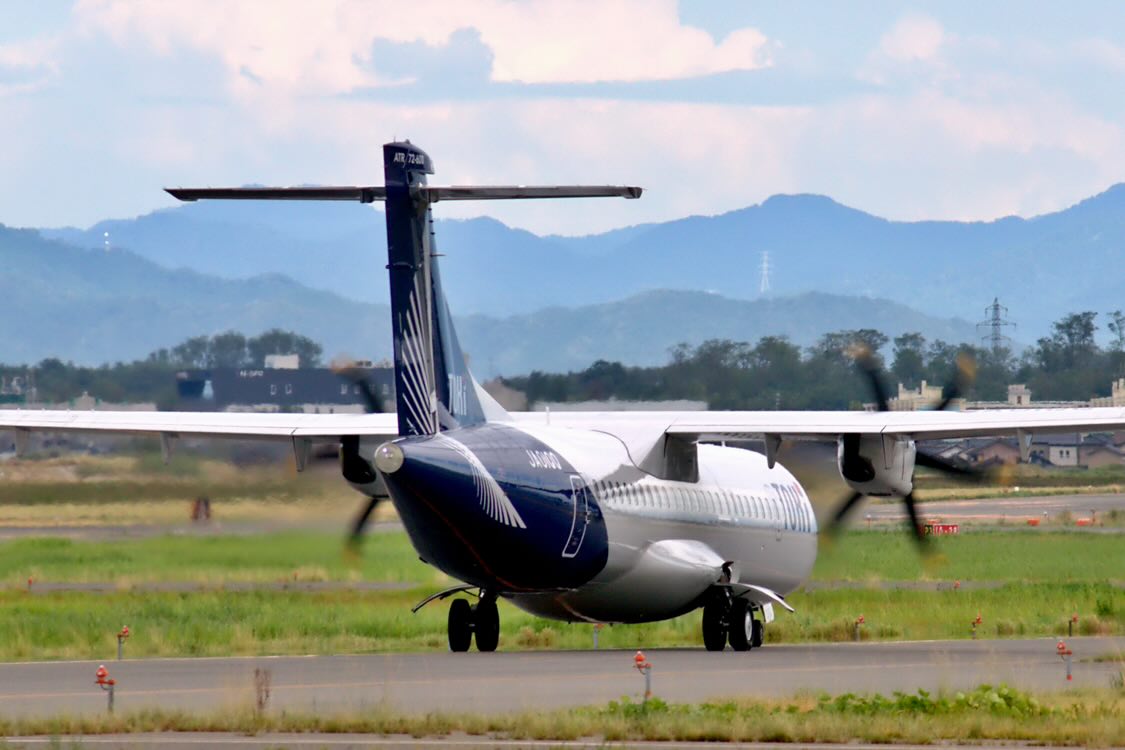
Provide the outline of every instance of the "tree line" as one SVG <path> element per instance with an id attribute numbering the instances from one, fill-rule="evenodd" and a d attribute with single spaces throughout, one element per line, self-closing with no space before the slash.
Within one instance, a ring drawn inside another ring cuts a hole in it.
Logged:
<path id="1" fill-rule="evenodd" d="M 238 368 L 262 368 L 267 356 L 273 354 L 300 354 L 301 367 L 315 367 L 321 363 L 322 347 L 312 339 L 290 331 L 272 329 L 257 336 L 248 337 L 235 331 L 192 337 L 171 348 L 162 348 L 149 354 L 146 358 L 130 362 L 120 362 L 93 367 L 77 365 L 54 358 L 45 359 L 33 366 L 0 366 L 0 374 L 9 384 L 17 377 L 24 388 L 33 383 L 39 402 L 64 403 L 85 393 L 105 402 L 154 402 L 161 408 L 174 408 L 177 398 L 174 374 L 185 369 Z"/>
<path id="2" fill-rule="evenodd" d="M 504 379 L 505 385 L 527 393 L 529 402 L 546 401 L 693 399 L 703 401 L 712 409 L 854 409 L 873 399 L 868 384 L 854 367 L 854 348 L 859 344 L 874 354 L 892 396 L 897 382 L 914 389 L 924 380 L 937 386 L 952 383 L 958 354 L 967 353 L 976 361 L 976 379 L 966 396 L 974 400 L 1004 400 L 1009 383 L 1027 383 L 1035 400 L 1082 400 L 1109 394 L 1112 379 L 1125 376 L 1125 314 L 1117 310 L 1105 316 L 1109 343 L 1101 348 L 1094 339 L 1099 328 L 1097 312 L 1070 313 L 1052 324 L 1052 332 L 1018 355 L 1004 348 L 993 350 L 966 343 L 954 344 L 909 332 L 892 339 L 876 329 L 842 330 L 826 334 L 805 349 L 782 337 L 765 336 L 754 343 L 718 339 L 672 347 L 667 364 L 643 368 L 600 360 L 584 370 L 562 374 L 539 372 Z M 33 367 L 0 366 L 0 374 L 9 384 L 14 376 L 25 380 L 32 371 L 39 401 L 63 403 L 84 393 L 107 402 L 151 401 L 166 409 L 176 404 L 175 372 L 186 369 L 261 368 L 267 355 L 299 353 L 303 367 L 319 366 L 323 349 L 315 341 L 292 332 L 275 329 L 251 338 L 234 331 L 190 338 L 173 347 L 155 351 L 142 360 L 89 367 L 47 358 Z"/>
<path id="3" fill-rule="evenodd" d="M 994 350 L 966 343 L 955 344 L 939 340 L 929 341 L 919 333 L 906 333 L 892 339 L 875 329 L 844 330 L 825 334 L 813 345 L 804 349 L 782 337 L 765 336 L 755 343 L 713 339 L 694 346 L 682 344 L 672 348 L 667 364 L 653 367 L 632 367 L 601 360 L 582 371 L 559 374 L 537 372 L 504 380 L 508 386 L 526 392 L 529 401 L 638 400 L 691 399 L 707 402 L 708 408 L 761 410 L 854 409 L 872 400 L 869 384 L 853 365 L 856 345 L 873 352 L 892 396 L 898 382 L 913 390 L 924 380 L 931 384 L 947 386 L 953 382 L 958 354 L 969 354 L 976 363 L 976 378 L 965 396 L 972 400 L 1005 401 L 1009 383 L 1026 383 L 1034 400 L 1082 400 L 1109 394 L 1112 379 L 1125 376 L 1125 314 L 1118 310 L 1106 315 L 1110 342 L 1104 349 L 1096 344 L 1097 312 L 1068 313 L 1052 325 L 1051 333 L 1017 356 L 1007 347 Z"/>

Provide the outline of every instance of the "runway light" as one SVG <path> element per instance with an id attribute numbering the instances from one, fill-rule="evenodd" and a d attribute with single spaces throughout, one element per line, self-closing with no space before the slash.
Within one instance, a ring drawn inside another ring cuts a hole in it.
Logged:
<path id="1" fill-rule="evenodd" d="M 123 625 L 121 630 L 117 634 L 117 642 L 118 646 L 117 653 L 117 659 L 120 661 L 123 657 L 123 647 L 124 641 L 130 637 L 130 631 L 127 625 Z"/>
<path id="2" fill-rule="evenodd" d="M 113 713 L 114 709 L 114 700 L 115 680 L 110 678 L 107 669 L 103 663 L 97 669 L 95 675 L 95 684 L 103 690 L 107 692 L 107 709 L 109 713 Z"/>
<path id="3" fill-rule="evenodd" d="M 1072 681 L 1072 659 L 1073 653 L 1071 649 L 1066 645 L 1064 641 L 1059 640 L 1056 646 L 1056 651 L 1059 657 L 1065 662 L 1066 668 L 1066 681 Z"/>
<path id="4" fill-rule="evenodd" d="M 643 652 L 638 650 L 634 657 L 634 667 L 644 676 L 645 682 L 645 689 L 641 707 L 647 706 L 647 701 L 651 696 L 651 672 L 652 664 L 647 661 Z"/>

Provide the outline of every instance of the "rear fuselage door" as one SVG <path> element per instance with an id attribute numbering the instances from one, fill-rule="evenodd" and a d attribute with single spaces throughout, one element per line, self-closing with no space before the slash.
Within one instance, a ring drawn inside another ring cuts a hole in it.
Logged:
<path id="1" fill-rule="evenodd" d="M 562 558 L 573 558 L 578 554 L 585 536 L 589 518 L 590 506 L 589 491 L 583 478 L 576 474 L 571 474 L 569 478 L 572 491 L 573 507 L 573 517 L 570 533 L 562 552 Z"/>

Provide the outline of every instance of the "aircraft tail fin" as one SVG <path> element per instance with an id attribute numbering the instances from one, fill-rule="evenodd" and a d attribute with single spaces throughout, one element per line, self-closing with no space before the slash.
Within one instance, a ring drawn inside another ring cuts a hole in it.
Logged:
<path id="1" fill-rule="evenodd" d="M 400 435 L 430 435 L 446 429 L 506 418 L 506 413 L 473 379 L 461 349 L 441 286 L 430 205 L 438 201 L 592 197 L 640 198 L 642 189 L 630 186 L 428 186 L 426 177 L 434 172 L 429 155 L 408 141 L 384 144 L 384 186 L 199 188 L 174 188 L 166 191 L 183 202 L 202 199 L 267 200 L 329 200 L 365 202 L 385 201 L 398 424 Z"/>

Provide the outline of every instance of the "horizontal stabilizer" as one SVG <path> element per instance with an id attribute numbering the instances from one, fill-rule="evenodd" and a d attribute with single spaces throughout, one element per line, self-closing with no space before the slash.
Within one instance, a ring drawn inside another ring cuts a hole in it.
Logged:
<path id="1" fill-rule="evenodd" d="M 429 187 L 425 189 L 431 202 L 454 200 L 536 199 L 547 198 L 623 197 L 634 200 L 642 195 L 642 188 L 633 186 L 583 186 L 579 185 L 561 186 L 520 186 L 463 186 Z"/>
<path id="2" fill-rule="evenodd" d="M 194 201 L 204 199 L 265 200 L 308 200 L 373 202 L 386 200 L 386 188 L 369 186 L 344 186 L 340 187 L 280 187 L 196 188 L 167 188 L 166 192 L 181 201 Z M 611 197 L 639 198 L 642 192 L 641 187 L 623 186 L 449 186 L 445 187 L 419 187 L 416 194 L 428 201 L 521 199 Z"/>
<path id="3" fill-rule="evenodd" d="M 345 186 L 343 187 L 287 187 L 281 188 L 269 187 L 209 188 L 196 189 L 186 188 L 167 188 L 166 192 L 179 200 L 188 202 L 203 199 L 268 200 L 315 200 L 356 201 L 364 203 L 385 200 L 386 192 L 385 187 Z"/>

